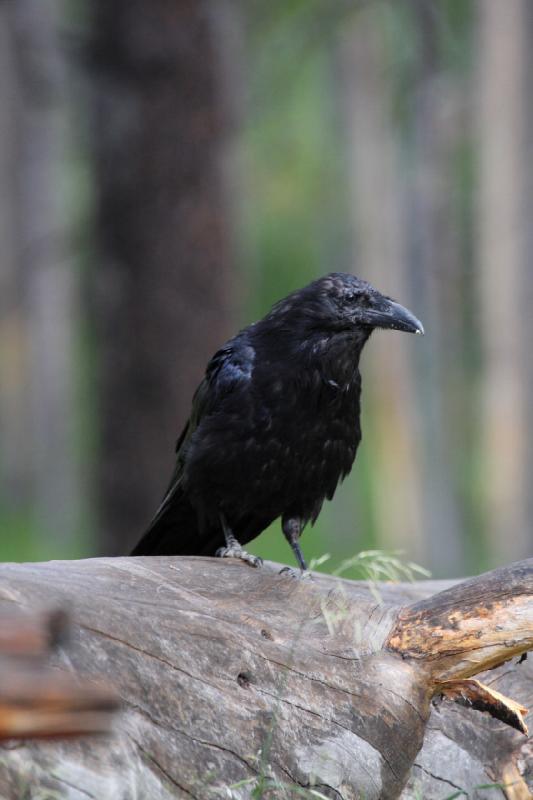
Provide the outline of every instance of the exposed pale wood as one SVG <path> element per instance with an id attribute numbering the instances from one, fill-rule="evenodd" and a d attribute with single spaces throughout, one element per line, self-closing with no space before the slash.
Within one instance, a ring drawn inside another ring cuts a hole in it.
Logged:
<path id="1" fill-rule="evenodd" d="M 420 602 L 402 611 L 388 641 L 388 646 L 406 658 L 419 660 L 425 664 L 435 684 L 448 680 L 466 678 L 499 664 L 533 647 L 533 574 L 531 570 L 531 559 L 486 574 L 483 578 L 472 579 Z"/>
<path id="2" fill-rule="evenodd" d="M 532 795 L 528 787 L 516 766 L 516 764 L 511 763 L 507 765 L 502 774 L 501 779 L 502 784 L 506 787 L 505 793 L 508 800 L 530 800 Z"/>
<path id="3" fill-rule="evenodd" d="M 70 609 L 75 624 L 71 644 L 57 655 L 56 666 L 77 673 L 97 672 L 115 683 L 126 708 L 113 737 L 97 742 L 33 744 L 3 753 L 0 792 L 7 795 L 29 769 L 34 787 L 45 787 L 66 798 L 209 798 L 229 795 L 247 799 L 262 776 L 270 788 L 264 797 L 284 797 L 281 787 L 314 787 L 334 798 L 416 798 L 417 784 L 423 787 L 423 800 L 441 800 L 454 790 L 496 781 L 513 768 L 525 782 L 532 764 L 527 737 L 488 716 L 445 700 L 433 711 L 432 700 L 446 674 L 461 671 L 471 644 L 452 623 L 459 611 L 468 626 L 478 625 L 483 644 L 477 655 L 479 671 L 493 664 L 496 646 L 499 659 L 532 646 L 521 627 L 506 619 L 502 609 L 518 614 L 531 631 L 533 560 L 434 593 L 439 583 L 379 587 L 379 599 L 365 585 L 317 575 L 298 581 L 267 565 L 257 571 L 243 564 L 212 559 L 176 558 L 121 559 L 0 566 L 0 604 L 40 607 L 61 605 Z M 484 684 L 526 706 L 533 706 L 532 671 L 527 662 L 481 675 Z M 492 607 L 498 623 L 506 625 L 507 651 L 490 637 Z M 432 645 L 442 642 L 445 618 L 449 619 L 455 654 Z M 425 645 L 414 646 L 416 625 L 426 631 Z M 478 613 L 486 599 L 488 614 Z"/>

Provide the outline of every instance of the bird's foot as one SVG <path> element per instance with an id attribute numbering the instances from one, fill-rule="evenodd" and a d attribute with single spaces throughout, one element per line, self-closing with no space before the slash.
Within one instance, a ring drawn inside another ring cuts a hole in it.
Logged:
<path id="1" fill-rule="evenodd" d="M 260 567 L 263 562 L 262 558 L 251 554 L 246 551 L 239 545 L 232 545 L 217 549 L 216 556 L 222 558 L 231 558 L 240 560 L 254 567 Z"/>
<path id="2" fill-rule="evenodd" d="M 280 575 L 285 575 L 288 577 L 300 580 L 306 580 L 311 578 L 311 573 L 306 570 L 296 569 L 288 566 L 284 566 L 279 572 Z"/>

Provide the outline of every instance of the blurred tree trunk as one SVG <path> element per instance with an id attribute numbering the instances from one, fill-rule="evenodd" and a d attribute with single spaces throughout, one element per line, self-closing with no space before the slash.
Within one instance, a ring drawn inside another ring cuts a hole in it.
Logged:
<path id="1" fill-rule="evenodd" d="M 148 4 L 139 0 L 95 0 L 94 7 L 93 67 L 96 79 L 95 139 L 97 180 L 97 223 L 100 251 L 93 278 L 94 315 L 99 341 L 99 408 L 101 436 L 97 470 L 102 537 L 100 550 L 109 553 L 127 553 L 155 510 L 169 478 L 174 454 L 173 444 L 187 418 L 193 391 L 209 357 L 231 332 L 231 233 L 224 170 L 233 115 L 228 72 L 235 30 L 232 5 L 224 2 L 153 0 Z"/>
<path id="2" fill-rule="evenodd" d="M 409 260 L 412 264 L 411 275 L 417 298 L 416 310 L 426 326 L 423 354 L 417 376 L 417 394 L 424 396 L 427 413 L 421 418 L 420 434 L 423 445 L 423 490 L 430 567 L 437 575 L 458 575 L 464 567 L 463 522 L 459 497 L 460 471 L 457 459 L 464 446 L 463 432 L 460 422 L 462 416 L 454 406 L 455 385 L 450 380 L 451 375 L 460 376 L 460 360 L 456 355 L 463 350 L 462 309 L 458 277 L 462 258 L 457 235 L 458 223 L 453 206 L 454 159 L 460 142 L 461 128 L 455 86 L 446 74 L 442 63 L 440 18 L 439 9 L 431 0 L 413 0 L 411 4 L 416 56 L 412 101 L 412 170 L 404 202 L 409 239 Z"/>
<path id="3" fill-rule="evenodd" d="M 0 9 L 0 184 L 0 240 L 2 244 L 0 260 L 0 426 L 2 433 L 2 485 L 15 503 L 29 499 L 30 485 L 27 449 L 24 445 L 23 429 L 28 426 L 29 414 L 26 405 L 22 403 L 24 396 L 24 373 L 22 350 L 26 350 L 23 332 L 23 316 L 21 306 L 20 274 L 17 270 L 17 177 L 14 166 L 17 148 L 17 70 L 13 32 L 12 6 L 2 2 Z M 26 417 L 26 425 L 22 424 L 22 417 Z"/>
<path id="4" fill-rule="evenodd" d="M 357 274 L 371 281 L 381 290 L 416 310 L 416 301 L 411 297 L 401 216 L 403 201 L 396 134 L 392 118 L 393 88 L 381 22 L 381 8 L 371 7 L 358 13 L 353 22 L 344 32 L 342 55 L 344 104 L 346 109 L 349 135 L 350 177 L 355 237 L 355 255 L 353 260 Z M 378 335 L 371 342 L 375 354 L 365 366 L 364 407 L 372 409 L 365 422 L 365 446 L 373 459 L 372 474 L 378 476 L 375 482 L 373 512 L 379 546 L 402 549 L 420 562 L 426 562 L 421 491 L 421 472 L 416 389 L 414 383 L 412 348 L 422 344 L 400 335 Z"/>
<path id="5" fill-rule="evenodd" d="M 380 350 L 379 357 L 366 365 L 372 376 L 366 389 L 370 410 L 365 428 L 376 476 L 374 510 L 379 542 L 387 546 L 399 546 L 440 574 L 459 574 L 463 565 L 462 518 L 455 475 L 461 473 L 455 452 L 462 453 L 463 429 L 457 418 L 458 395 L 468 385 L 457 352 L 462 350 L 460 278 L 461 255 L 457 221 L 450 204 L 454 197 L 451 166 L 463 134 L 456 89 L 439 65 L 438 18 L 433 5 L 425 0 L 414 0 L 409 5 L 417 58 L 413 65 L 415 81 L 411 91 L 412 123 L 408 140 L 413 166 L 406 181 L 401 169 L 406 160 L 400 130 L 393 113 L 401 87 L 396 82 L 395 53 L 388 52 L 386 16 L 399 12 L 372 5 L 357 13 L 345 46 L 345 92 L 348 104 L 357 272 L 413 309 L 426 325 L 426 339 L 415 342 L 404 336 L 376 336 L 372 347 Z M 450 384 L 450 370 L 464 380 Z"/>
<path id="6" fill-rule="evenodd" d="M 531 343 L 531 279 L 527 277 L 531 269 L 527 238 L 531 225 L 527 186 L 531 182 L 530 147 L 526 126 L 529 89 L 533 72 L 529 54 L 530 44 L 527 36 L 529 0 L 512 0 L 503 4 L 496 0 L 482 0 L 477 5 L 479 24 L 478 57 L 478 132 L 480 145 L 478 235 L 479 283 L 485 364 L 483 387 L 483 454 L 482 477 L 487 528 L 494 558 L 498 563 L 530 553 L 531 539 L 528 506 L 531 494 L 527 468 L 527 446 L 530 414 L 526 385 Z"/>
<path id="7" fill-rule="evenodd" d="M 533 341 L 533 315 L 530 311 L 533 306 L 533 270 L 531 266 L 533 259 L 533 226 L 530 219 L 533 208 L 533 168 L 531 164 L 530 146 L 533 141 L 533 106 L 527 97 L 524 101 L 526 115 L 524 148 L 527 152 L 524 167 L 525 193 L 524 218 L 525 252 L 524 271 L 525 286 L 522 301 L 526 308 L 525 321 L 527 342 Z M 526 51 L 526 68 L 527 76 L 533 76 L 533 48 L 531 44 L 533 40 L 533 4 L 529 3 L 526 6 L 525 33 L 528 41 Z M 526 420 L 527 430 L 527 473 L 529 486 L 533 480 L 533 433 L 529 420 Z M 524 365 L 527 379 L 526 392 L 530 406 L 533 395 L 533 361 L 528 354 Z M 527 516 L 529 520 L 533 519 L 533 492 L 526 487 L 526 497 L 528 504 Z M 531 552 L 532 535 L 530 526 L 527 536 L 528 553 Z"/>
<path id="8" fill-rule="evenodd" d="M 19 0 L 0 4 L 0 78 L 2 99 L 0 105 L 0 173 L 1 177 L 0 228 L 2 247 L 0 262 L 0 423 L 2 431 L 2 468 L 8 506 L 13 511 L 34 511 L 50 554 L 54 538 L 64 554 L 66 541 L 72 537 L 77 519 L 79 492 L 75 456 L 75 425 L 72 362 L 74 283 L 68 249 L 68 231 L 61 189 L 65 170 L 66 107 L 63 65 L 59 40 L 60 4 L 57 0 Z"/>

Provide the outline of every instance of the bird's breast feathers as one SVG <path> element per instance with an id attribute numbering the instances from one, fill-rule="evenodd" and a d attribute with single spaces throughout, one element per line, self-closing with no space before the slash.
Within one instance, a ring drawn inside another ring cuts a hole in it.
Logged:
<path id="1" fill-rule="evenodd" d="M 185 481 L 201 497 L 225 498 L 225 503 L 246 509 L 267 503 L 273 514 L 282 514 L 288 502 L 297 505 L 302 516 L 313 517 L 326 497 L 331 498 L 339 481 L 350 471 L 361 436 L 359 424 L 360 377 L 357 369 L 326 370 L 312 367 L 285 369 L 282 364 L 274 373 L 263 358 L 260 363 L 253 352 L 241 350 L 238 360 L 232 352 L 218 356 L 219 362 L 211 377 L 211 392 L 216 398 L 208 413 L 204 414 L 191 438 L 185 460 Z M 247 488 L 246 497 L 241 493 L 244 484 Z"/>

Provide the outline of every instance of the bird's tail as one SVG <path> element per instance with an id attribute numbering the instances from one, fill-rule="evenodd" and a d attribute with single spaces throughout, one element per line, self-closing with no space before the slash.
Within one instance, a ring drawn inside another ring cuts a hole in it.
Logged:
<path id="1" fill-rule="evenodd" d="M 200 526 L 197 514 L 179 480 L 168 492 L 146 532 L 131 553 L 132 556 L 163 555 L 215 555 L 218 548 L 224 546 L 224 538 L 222 530 L 219 526 L 204 525 Z"/>

